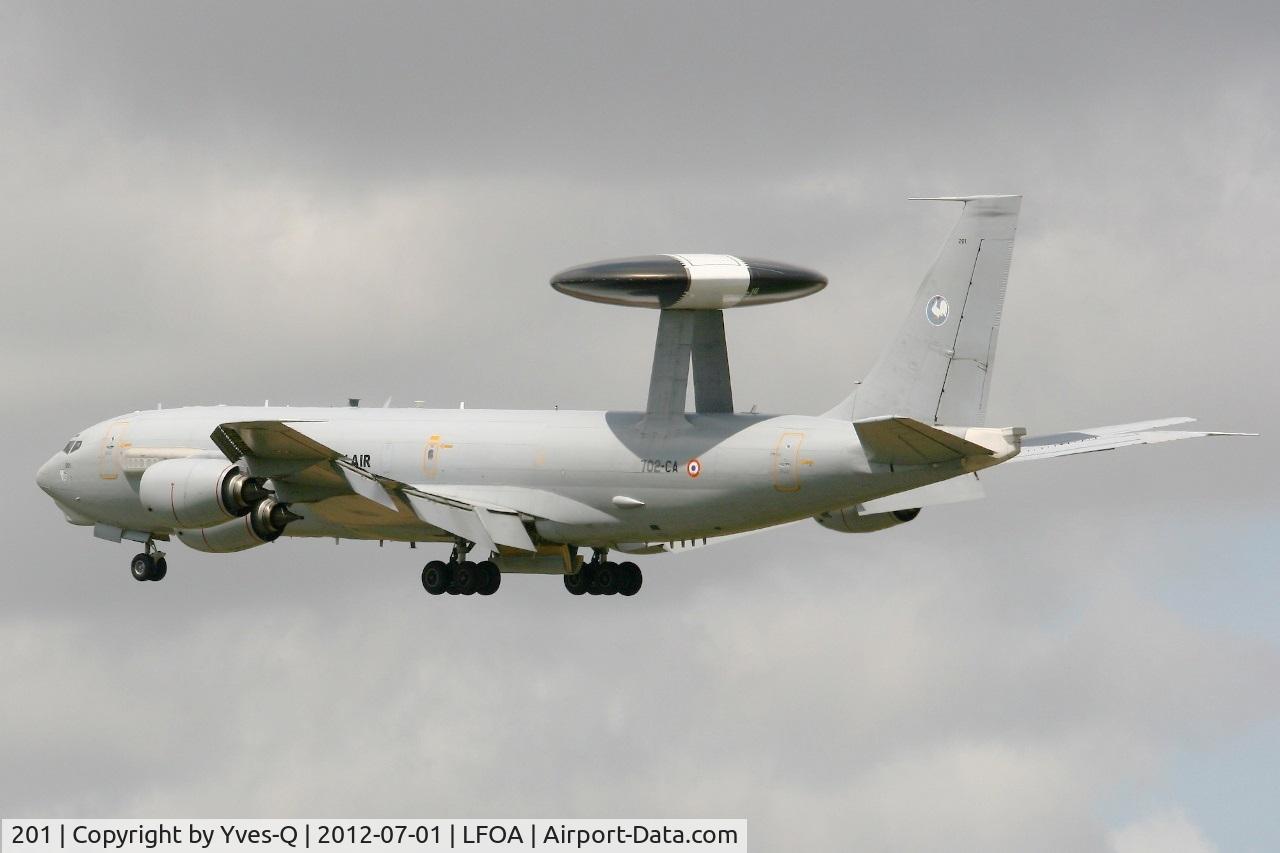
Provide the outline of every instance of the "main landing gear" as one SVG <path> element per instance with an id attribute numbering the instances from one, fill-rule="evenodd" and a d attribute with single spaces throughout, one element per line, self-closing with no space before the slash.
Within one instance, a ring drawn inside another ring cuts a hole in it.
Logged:
<path id="1" fill-rule="evenodd" d="M 449 562 L 431 561 L 422 570 L 422 585 L 427 592 L 433 595 L 447 594 L 456 595 L 467 595 L 478 594 L 488 596 L 497 591 L 501 583 L 501 572 L 494 562 L 487 560 L 476 562 L 465 560 L 470 544 L 458 543 Z"/>
<path id="2" fill-rule="evenodd" d="M 422 586 L 430 595 L 492 595 L 501 585 L 501 571 L 491 559 L 475 562 L 465 559 L 475 545 L 464 540 L 458 540 L 449 561 L 431 561 L 424 566 L 421 576 Z M 613 595 L 634 596 L 643 585 L 643 576 L 639 567 L 633 562 L 616 563 L 607 560 L 607 550 L 596 549 L 591 561 L 583 564 L 577 573 L 563 576 L 564 586 L 573 595 Z"/>
<path id="3" fill-rule="evenodd" d="M 643 576 L 639 567 L 633 562 L 614 563 L 605 559 L 607 552 L 596 551 L 592 561 L 583 564 L 579 571 L 575 574 L 563 576 L 565 588 L 573 595 L 614 595 L 633 596 L 640 590 L 643 582 Z"/>
<path id="4" fill-rule="evenodd" d="M 131 565 L 131 573 L 136 581 L 160 581 L 167 575 L 167 563 L 164 553 L 156 549 L 153 539 L 146 543 L 146 550 L 133 558 Z"/>

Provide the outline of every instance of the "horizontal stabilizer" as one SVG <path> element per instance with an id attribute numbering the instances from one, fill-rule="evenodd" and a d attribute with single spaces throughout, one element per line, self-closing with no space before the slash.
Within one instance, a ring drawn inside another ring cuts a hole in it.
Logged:
<path id="1" fill-rule="evenodd" d="M 1110 450 L 1132 445 L 1160 443 L 1177 440 L 1215 436 L 1253 436 L 1257 433 L 1207 431 L 1163 430 L 1157 428 L 1194 422 L 1191 417 L 1176 417 L 1125 424 L 1086 428 L 1068 432 L 1034 436 L 1023 439 L 1021 452 L 1013 461 L 1028 461 Z"/>
<path id="2" fill-rule="evenodd" d="M 924 465 L 954 461 L 969 457 L 994 456 L 993 450 L 966 440 L 946 431 L 906 417 L 884 417 L 857 421 L 853 425 L 869 462 L 900 466 Z"/>

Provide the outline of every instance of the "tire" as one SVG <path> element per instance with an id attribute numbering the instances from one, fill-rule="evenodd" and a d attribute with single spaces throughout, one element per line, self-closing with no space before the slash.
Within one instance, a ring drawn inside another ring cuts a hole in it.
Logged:
<path id="1" fill-rule="evenodd" d="M 480 595 L 487 596 L 494 594 L 499 588 L 501 584 L 501 573 L 498 567 L 494 562 L 486 560 L 476 564 L 479 575 L 479 581 L 477 585 L 477 591 Z"/>
<path id="2" fill-rule="evenodd" d="M 620 582 L 618 592 L 624 596 L 633 596 L 639 591 L 643 583 L 643 575 L 639 566 L 632 562 L 624 562 L 619 565 Z"/>
<path id="3" fill-rule="evenodd" d="M 597 595 L 601 594 L 596 581 L 597 576 L 601 568 L 605 564 L 593 562 L 583 566 L 581 572 L 584 576 L 585 590 L 588 595 Z"/>
<path id="4" fill-rule="evenodd" d="M 619 590 L 620 574 L 618 564 L 611 562 L 605 562 L 596 567 L 591 584 L 590 593 L 596 595 L 615 595 Z"/>
<path id="5" fill-rule="evenodd" d="M 441 561 L 430 561 L 424 568 L 422 572 L 422 584 L 425 591 L 432 595 L 439 595 L 447 591 L 450 585 L 450 573 L 448 564 Z"/>
<path id="6" fill-rule="evenodd" d="M 154 559 L 148 554 L 144 553 L 140 553 L 133 558 L 131 565 L 131 571 L 132 575 L 136 581 L 146 581 L 150 579 L 154 570 Z"/>
<path id="7" fill-rule="evenodd" d="M 456 566 L 454 572 L 459 595 L 473 595 L 477 590 L 480 579 L 480 572 L 475 562 L 465 561 Z"/>
<path id="8" fill-rule="evenodd" d="M 164 557 L 154 560 L 152 572 L 148 580 L 155 581 L 160 581 L 164 579 L 167 573 L 167 561 Z"/>
<path id="9" fill-rule="evenodd" d="M 590 578 L 587 565 L 583 565 L 576 574 L 567 574 L 563 575 L 563 579 L 564 585 L 567 591 L 576 596 L 580 596 L 587 592 Z"/>

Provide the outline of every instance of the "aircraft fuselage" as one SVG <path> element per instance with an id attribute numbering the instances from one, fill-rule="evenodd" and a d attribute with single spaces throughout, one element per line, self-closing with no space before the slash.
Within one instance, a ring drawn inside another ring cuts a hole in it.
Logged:
<path id="1" fill-rule="evenodd" d="M 104 421 L 79 433 L 79 449 L 52 457 L 37 478 L 73 522 L 160 534 L 175 532 L 139 500 L 138 482 L 152 452 L 225 458 L 209 436 L 220 423 L 274 419 L 294 424 L 310 437 L 342 453 L 348 463 L 372 474 L 466 498 L 482 491 L 486 500 L 500 502 L 504 492 L 520 498 L 511 502 L 536 515 L 535 530 L 545 541 L 587 546 L 707 538 L 779 524 L 964 473 L 957 465 L 893 472 L 867 461 L 851 422 L 803 415 L 691 414 L 654 422 L 639 412 L 257 407 L 218 406 L 141 411 Z M 285 535 L 414 541 L 451 541 L 454 537 L 421 521 L 412 512 L 380 506 L 359 496 L 292 493 L 282 484 L 280 496 L 303 518 L 289 525 Z"/>

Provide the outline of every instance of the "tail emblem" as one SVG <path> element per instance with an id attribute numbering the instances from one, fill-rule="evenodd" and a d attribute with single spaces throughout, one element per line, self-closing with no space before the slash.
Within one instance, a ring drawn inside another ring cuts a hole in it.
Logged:
<path id="1" fill-rule="evenodd" d="M 926 306 L 926 317 L 931 324 L 935 326 L 942 326 L 947 321 L 949 314 L 949 304 L 946 298 L 941 295 L 936 295 L 929 300 Z"/>

